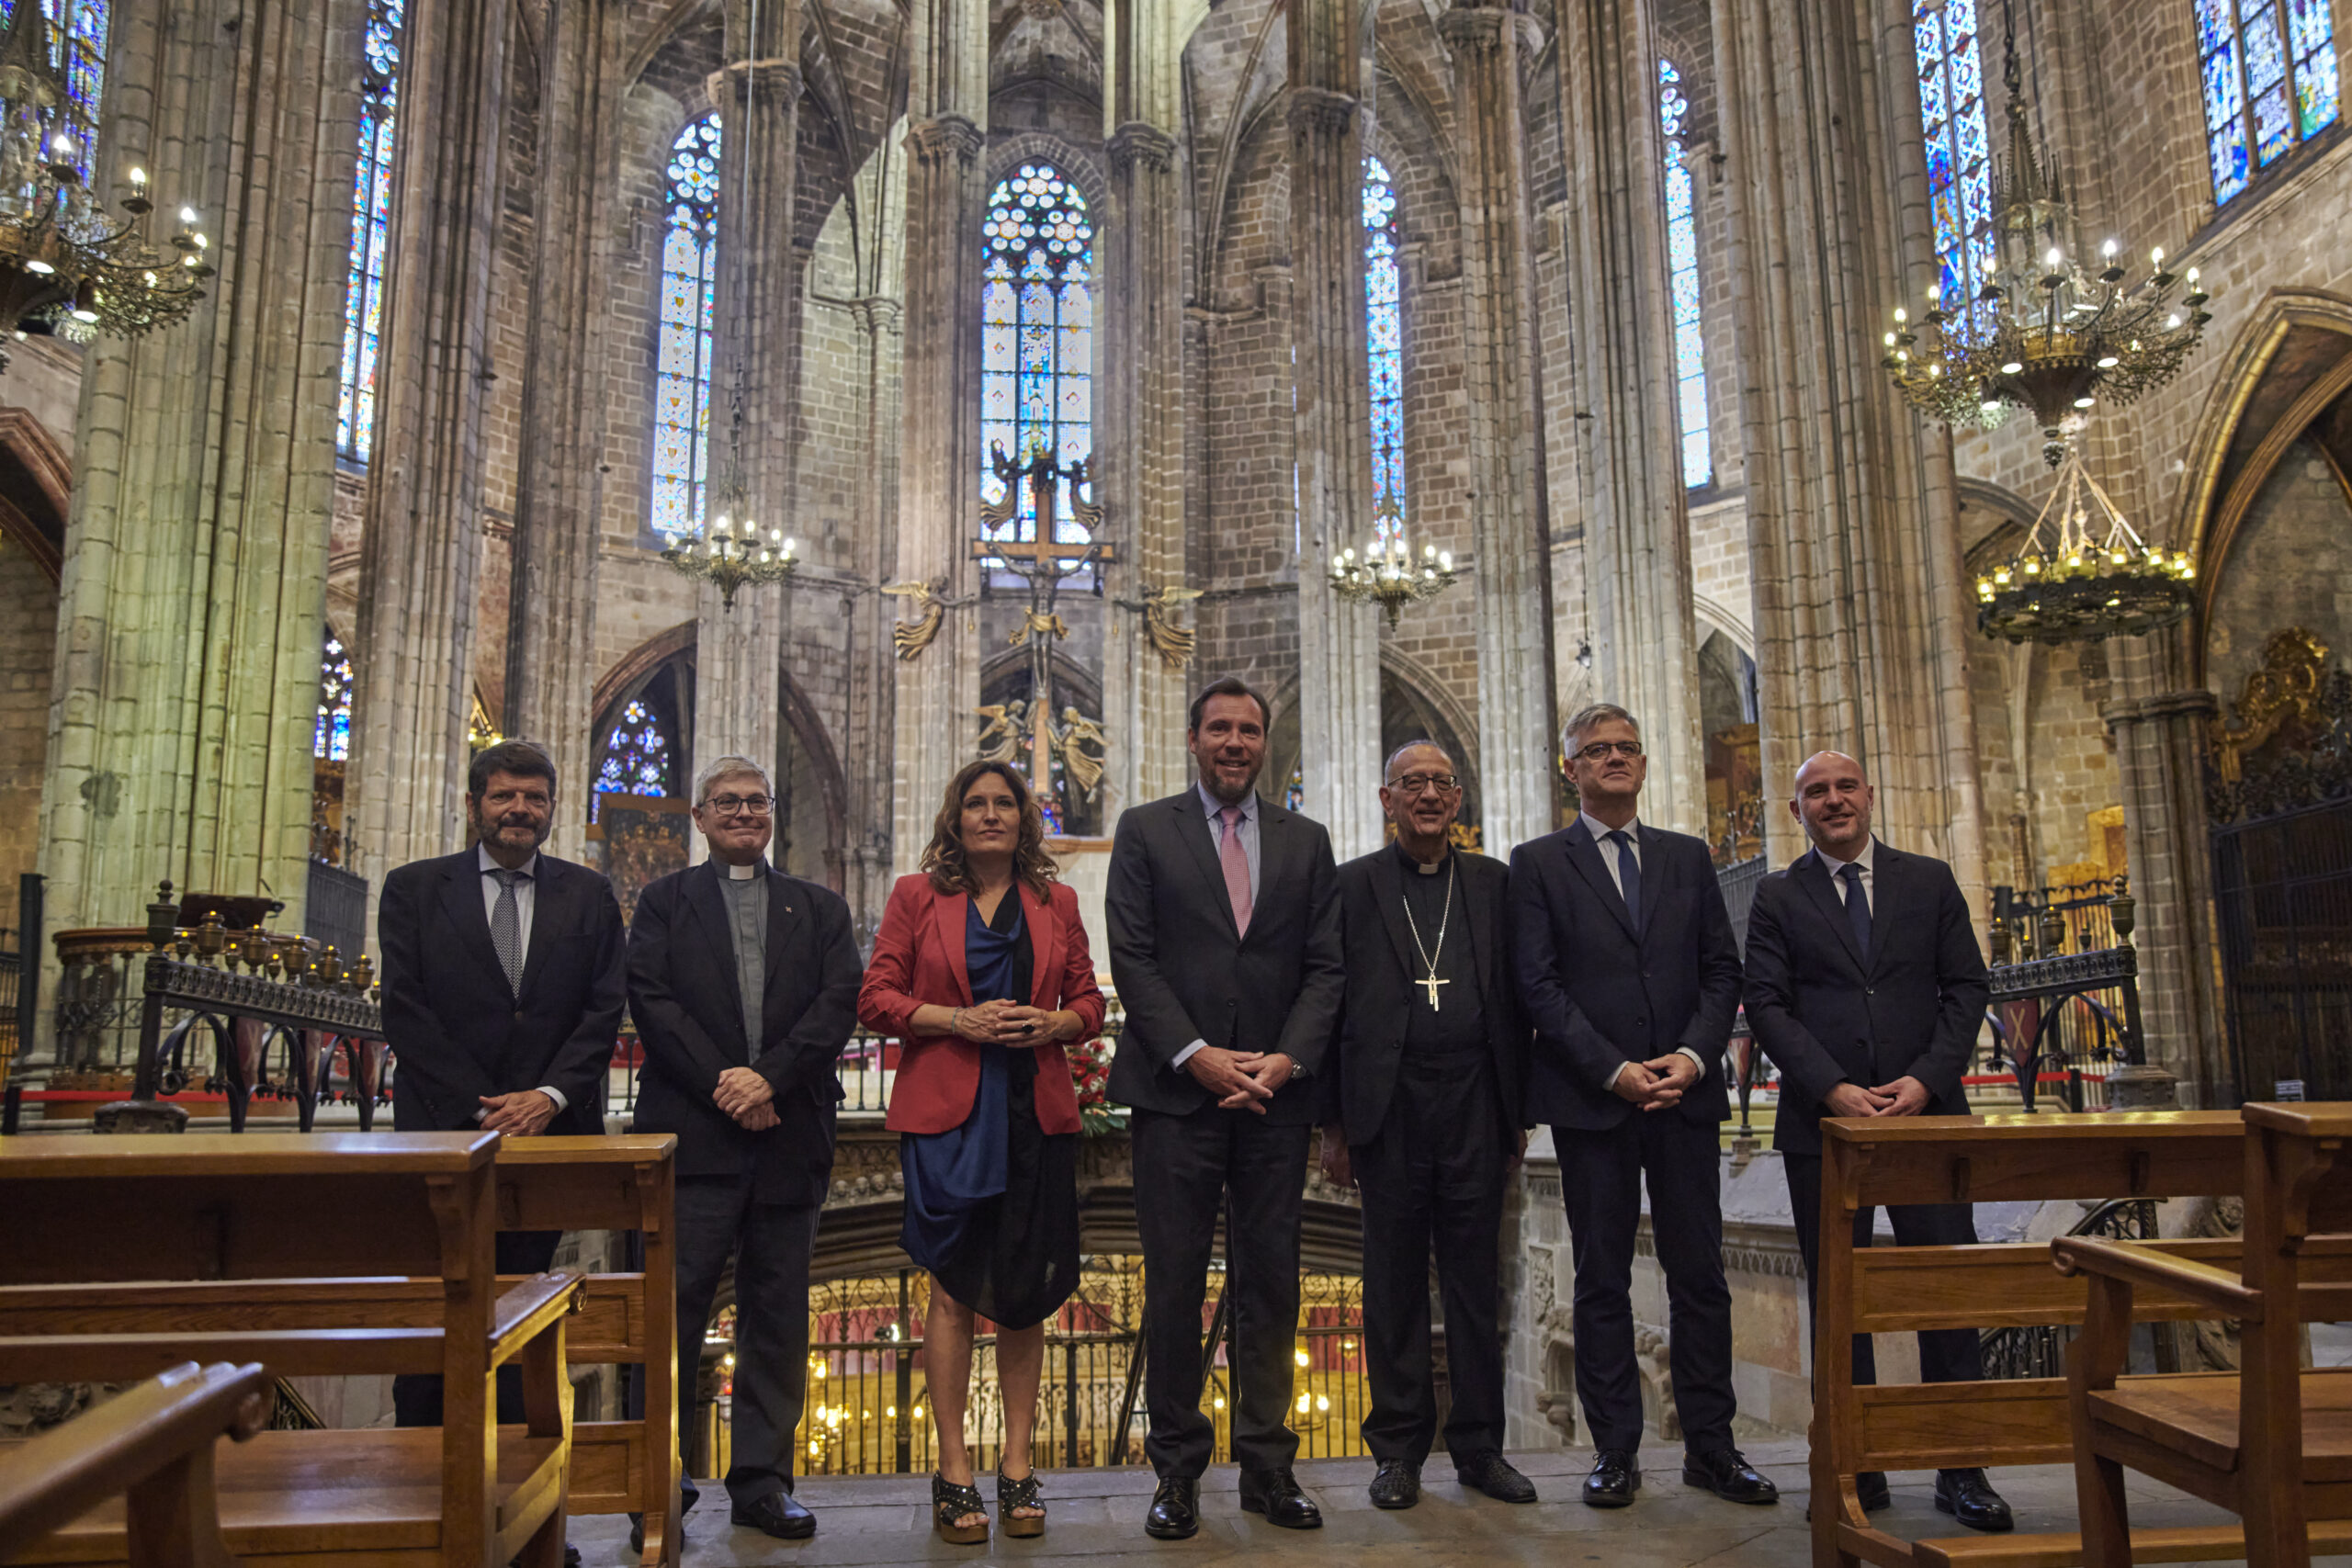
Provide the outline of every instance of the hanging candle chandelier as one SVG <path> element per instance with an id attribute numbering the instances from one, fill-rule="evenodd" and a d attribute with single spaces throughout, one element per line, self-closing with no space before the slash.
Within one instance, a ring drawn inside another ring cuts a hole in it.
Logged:
<path id="1" fill-rule="evenodd" d="M 1430 599 L 1454 583 L 1457 574 L 1450 554 L 1427 545 L 1417 561 L 1406 539 L 1403 520 L 1384 504 L 1374 541 L 1361 558 L 1351 546 L 1330 560 L 1328 576 L 1333 591 L 1346 602 L 1377 604 L 1385 613 L 1388 626 L 1396 627 L 1405 604 Z"/>
<path id="2" fill-rule="evenodd" d="M 110 217 L 85 178 L 83 159 L 94 152 L 95 128 L 79 124 L 52 54 L 49 25 L 39 0 L 18 0 L 0 39 L 0 333 L 28 322 L 81 339 L 95 332 L 129 338 L 183 321 L 204 294 L 199 283 L 214 274 L 195 209 L 183 207 L 166 252 L 147 243 L 148 220 L 153 209 L 143 168 L 130 168 L 119 206 L 129 220 Z"/>
<path id="3" fill-rule="evenodd" d="M 744 586 L 782 582 L 797 570 L 797 542 L 772 526 L 763 535 L 752 514 L 754 509 L 743 474 L 741 453 L 744 423 L 741 361 L 738 359 L 732 392 L 727 473 L 710 487 L 711 504 L 716 510 L 698 535 L 676 538 L 660 556 L 669 567 L 688 578 L 710 581 L 721 593 L 723 612 L 731 614 L 737 592 Z"/>
<path id="4" fill-rule="evenodd" d="M 2162 247 L 2151 250 L 2147 271 L 2134 280 L 2112 239 L 2101 245 L 2096 270 L 2071 248 L 2076 231 L 2054 159 L 2038 153 L 2024 102 L 2012 25 L 2006 55 L 2007 153 L 1993 182 L 1995 253 L 1986 255 L 1974 289 L 1946 291 L 1940 281 L 1929 288 L 1924 317 L 1915 322 L 1906 308 L 1895 310 L 1882 364 L 1908 400 L 1932 417 L 1955 427 L 1994 428 L 2016 407 L 2030 412 L 2043 432 L 2045 462 L 2058 468 L 2069 449 L 2061 424 L 2102 404 L 2122 406 L 2171 379 L 2199 341 L 2210 316 L 2197 267 L 2178 276 L 2165 268 Z"/>
<path id="5" fill-rule="evenodd" d="M 2063 453 L 2056 486 L 2015 556 L 1976 582 L 1978 626 L 1985 635 L 2016 643 L 2060 644 L 2140 634 L 2178 622 L 2189 610 L 2195 570 L 2188 555 L 2147 545 L 2088 471 L 2080 452 L 2070 445 Z"/>

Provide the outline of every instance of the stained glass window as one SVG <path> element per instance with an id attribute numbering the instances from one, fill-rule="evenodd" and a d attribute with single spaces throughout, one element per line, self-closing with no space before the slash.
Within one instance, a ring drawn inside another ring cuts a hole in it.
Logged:
<path id="1" fill-rule="evenodd" d="M 85 185 L 91 178 L 101 116 L 111 0 L 43 0 L 42 12 L 50 26 L 51 60 L 64 80 L 67 101 L 51 128 L 71 135 L 76 145 L 75 165 Z M 16 0 L 0 0 L 0 25 L 14 17 Z"/>
<path id="2" fill-rule="evenodd" d="M 376 383 L 390 209 L 397 87 L 406 0 L 369 0 L 364 54 L 353 229 L 349 258 L 345 328 L 340 369 L 338 452 L 345 458 L 364 464 L 370 457 L 376 405 Z"/>
<path id="3" fill-rule="evenodd" d="M 1678 385 L 1678 410 L 1686 487 L 1704 487 L 1713 480 L 1703 346 L 1693 176 L 1687 164 L 1683 130 L 1690 107 L 1680 90 L 1679 72 L 1669 61 L 1659 60 L 1660 112 L 1665 141 L 1665 183 L 1670 286 Z"/>
<path id="4" fill-rule="evenodd" d="M 608 735 L 594 791 L 662 798 L 673 793 L 673 749 L 657 713 L 640 697 L 630 701 L 625 707 L 616 727 Z"/>
<path id="5" fill-rule="evenodd" d="M 1065 470 L 1090 458 L 1091 448 L 1091 224 L 1084 197 L 1074 183 L 1050 164 L 1033 162 L 998 184 L 989 197 L 983 228 L 981 490 L 984 502 L 998 507 L 1006 500 L 1005 487 L 993 468 L 992 452 L 998 448 L 1020 463 L 1046 455 Z M 1020 484 L 1014 513 L 994 536 L 1023 541 L 1037 537 L 1035 493 Z M 1076 540 L 1084 536 L 1075 524 L 1076 486 L 1066 479 L 1056 489 L 1055 540 Z"/>
<path id="6" fill-rule="evenodd" d="M 1369 376 L 1375 529 L 1383 543 L 1401 527 L 1406 515 L 1403 428 L 1401 282 L 1398 251 L 1399 235 L 1393 178 L 1380 158 L 1365 156 L 1362 198 L 1365 244 Z"/>
<path id="7" fill-rule="evenodd" d="M 2217 207 L 2245 190 L 2255 174 L 2338 118 L 2339 80 L 2328 0 L 2195 0 L 2211 173 Z"/>
<path id="8" fill-rule="evenodd" d="M 345 646 L 330 627 L 325 634 L 321 673 L 321 691 L 314 732 L 314 759 L 339 762 L 348 759 L 354 678 L 351 662 Z"/>
<path id="9" fill-rule="evenodd" d="M 1939 293 L 1960 335 L 1969 338 L 1993 325 L 1986 307 L 1971 303 L 1995 257 L 1989 140 L 1984 103 L 1976 0 L 1915 0 L 1915 39 Z"/>
<path id="10" fill-rule="evenodd" d="M 667 170 L 668 190 L 657 344 L 650 523 L 655 531 L 671 539 L 695 533 L 703 522 L 709 463 L 709 419 L 716 288 L 720 124 L 715 113 L 689 122 L 674 140 Z"/>

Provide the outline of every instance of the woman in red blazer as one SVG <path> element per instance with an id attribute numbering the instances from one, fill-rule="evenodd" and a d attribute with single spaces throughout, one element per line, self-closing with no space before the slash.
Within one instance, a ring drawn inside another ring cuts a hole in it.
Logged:
<path id="1" fill-rule="evenodd" d="M 1098 1034 L 1105 1011 L 1076 899 L 1044 851 L 1044 818 L 1025 783 L 1011 765 L 982 761 L 965 766 L 951 784 L 917 874 L 899 879 L 888 900 L 858 1002 L 864 1024 L 903 1043 L 886 1124 L 899 1132 L 907 1197 L 901 1246 L 932 1277 L 923 1350 L 941 1462 L 933 1479 L 934 1526 L 946 1540 L 985 1541 L 988 1523 L 963 1438 L 975 1316 L 994 1321 L 1006 1427 L 996 1492 L 1006 1535 L 1042 1535 L 1046 1517 L 1029 1453 L 1043 1354 L 1043 1325 L 1076 1288 L 1079 1263 L 1076 1164 L 1080 1115 L 1064 1043 Z"/>

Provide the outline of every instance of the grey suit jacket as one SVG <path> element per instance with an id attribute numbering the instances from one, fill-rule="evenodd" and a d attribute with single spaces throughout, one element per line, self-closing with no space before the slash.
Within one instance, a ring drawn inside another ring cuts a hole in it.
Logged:
<path id="1" fill-rule="evenodd" d="M 1172 1059 L 1195 1039 L 1238 1052 L 1284 1052 L 1311 1078 L 1323 1066 L 1342 1001 L 1343 964 L 1333 856 L 1326 829 L 1305 817 L 1261 801 L 1259 886 L 1247 937 L 1238 933 L 1209 823 L 1196 789 L 1125 811 L 1116 828 L 1106 891 L 1110 965 L 1125 1018 L 1109 1080 L 1110 1098 L 1129 1107 L 1185 1115 L 1215 1102 Z M 1316 1120 L 1317 1091 L 1296 1078 L 1267 1102 L 1270 1120 L 1305 1123 Z"/>

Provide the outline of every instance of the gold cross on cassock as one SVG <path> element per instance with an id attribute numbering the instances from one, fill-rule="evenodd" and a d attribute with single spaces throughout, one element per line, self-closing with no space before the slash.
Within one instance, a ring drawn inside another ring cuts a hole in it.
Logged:
<path id="1" fill-rule="evenodd" d="M 1437 987 L 1450 984 L 1450 980 L 1438 978 L 1433 973 L 1416 984 L 1426 990 L 1429 1002 L 1433 1011 L 1441 1010 L 1440 1000 Z"/>

